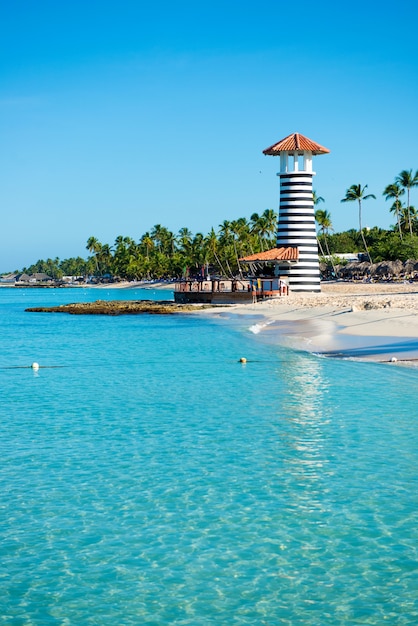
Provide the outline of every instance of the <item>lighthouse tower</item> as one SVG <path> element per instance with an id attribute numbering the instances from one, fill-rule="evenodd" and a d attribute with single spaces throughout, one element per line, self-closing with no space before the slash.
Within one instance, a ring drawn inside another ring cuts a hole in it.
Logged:
<path id="1" fill-rule="evenodd" d="M 320 281 L 317 239 L 315 225 L 312 180 L 315 173 L 312 169 L 312 159 L 313 155 L 329 153 L 328 149 L 298 133 L 293 133 L 263 151 L 264 155 L 280 156 L 280 170 L 277 174 L 280 178 L 280 199 L 277 236 L 277 247 L 297 247 L 299 251 L 299 261 L 292 266 L 284 265 L 279 267 L 280 277 L 288 277 L 289 287 L 292 292 L 321 292 Z"/>

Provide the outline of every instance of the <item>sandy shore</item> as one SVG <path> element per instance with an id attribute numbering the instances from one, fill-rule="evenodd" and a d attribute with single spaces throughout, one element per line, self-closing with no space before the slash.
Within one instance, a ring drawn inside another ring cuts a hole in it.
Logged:
<path id="1" fill-rule="evenodd" d="M 251 325 L 252 330 L 267 341 L 333 356 L 347 357 L 386 362 L 418 363 L 418 284 L 402 283 L 388 283 L 362 284 L 338 282 L 334 283 L 322 283 L 321 294 L 291 294 L 287 297 L 245 305 L 235 305 L 226 309 L 216 309 L 215 314 L 222 315 L 229 313 L 259 317 L 258 321 Z"/>

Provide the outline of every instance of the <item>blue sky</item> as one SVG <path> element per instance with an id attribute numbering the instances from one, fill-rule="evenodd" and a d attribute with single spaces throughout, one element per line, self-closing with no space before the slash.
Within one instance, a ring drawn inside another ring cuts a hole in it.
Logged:
<path id="1" fill-rule="evenodd" d="M 336 232 L 358 226 L 357 205 L 339 203 L 347 188 L 354 183 L 368 184 L 368 191 L 378 197 L 363 204 L 363 225 L 387 227 L 395 222 L 381 193 L 402 169 L 418 169 L 418 47 L 415 40 L 418 6 L 414 0 L 401 0 L 394 6 L 372 0 L 337 4 L 329 1 L 285 3 L 274 0 L 209 1 L 75 0 L 16 0 L 2 3 L 0 31 L 0 271 L 19 269 L 41 258 L 87 256 L 86 241 L 92 235 L 111 245 L 119 234 L 136 239 L 159 223 L 176 233 L 182 226 L 205 234 L 220 222 L 278 207 L 278 158 L 263 156 L 262 150 L 292 132 L 299 132 L 329 148 L 332 153 L 314 158 L 314 188 L 324 199 Z M 418 207 L 418 190 L 412 191 L 411 203 Z"/>

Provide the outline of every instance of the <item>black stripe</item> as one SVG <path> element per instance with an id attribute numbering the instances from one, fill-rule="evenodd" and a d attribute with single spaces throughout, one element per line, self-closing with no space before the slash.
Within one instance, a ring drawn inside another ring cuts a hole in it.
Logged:
<path id="1" fill-rule="evenodd" d="M 290 280 L 290 285 L 293 286 L 299 285 L 300 286 L 304 285 L 307 286 L 318 286 L 320 285 L 320 281 L 318 278 L 318 280 L 310 282 L 305 282 L 301 280 L 298 280 L 294 281 Z"/>
<path id="2" fill-rule="evenodd" d="M 310 204 L 306 205 L 308 206 L 313 205 L 313 202 L 312 197 L 308 197 L 303 195 L 299 195 L 293 194 L 294 195 L 284 198 L 280 199 L 284 201 L 280 203 L 281 206 L 284 205 L 291 203 L 304 201 Z"/>
<path id="3" fill-rule="evenodd" d="M 288 181 L 281 181 L 280 183 L 280 187 L 291 186 L 293 185 L 291 184 L 296 184 L 300 186 L 312 186 L 312 181 Z"/>
<path id="4" fill-rule="evenodd" d="M 306 195 L 290 194 L 289 193 L 288 197 L 283 197 L 283 195 L 280 199 L 280 207 L 287 204 L 293 204 L 296 202 L 303 201 L 307 203 L 302 206 L 314 206 L 313 200 L 312 196 L 307 197 Z"/>
<path id="5" fill-rule="evenodd" d="M 309 177 L 313 178 L 313 173 L 309 172 L 286 172 L 280 173 L 279 171 L 279 174 L 280 178 L 284 178 L 301 177 Z"/>
<path id="6" fill-rule="evenodd" d="M 303 233 L 299 234 L 286 234 L 285 232 L 281 231 L 278 233 L 276 238 L 278 242 L 280 240 L 285 240 L 287 241 L 299 239 L 305 240 L 307 239 L 311 240 L 317 245 L 316 237 L 313 237 L 312 234 L 307 231 Z"/>
<path id="7" fill-rule="evenodd" d="M 295 199 L 293 203 L 286 199 L 286 202 L 281 203 L 279 210 L 279 215 L 282 210 L 303 209 L 307 210 L 308 211 L 312 211 L 314 207 L 313 203 L 311 204 L 301 205 L 297 204 L 298 200 L 300 200 L 299 198 Z M 315 214 L 311 213 L 309 213 L 313 215 Z"/>

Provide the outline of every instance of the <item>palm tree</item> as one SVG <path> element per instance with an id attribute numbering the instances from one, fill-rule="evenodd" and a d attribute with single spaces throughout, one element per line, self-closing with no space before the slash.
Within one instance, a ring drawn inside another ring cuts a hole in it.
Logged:
<path id="1" fill-rule="evenodd" d="M 217 253 L 219 246 L 219 242 L 217 236 L 213 227 L 212 226 L 211 230 L 205 239 L 204 244 L 208 251 L 209 257 L 209 262 L 213 258 L 216 262 L 222 275 L 226 276 L 227 274 Z"/>
<path id="2" fill-rule="evenodd" d="M 97 238 L 91 236 L 88 240 L 87 242 L 86 249 L 93 254 L 95 261 L 97 274 L 99 274 L 99 267 L 98 258 L 101 252 L 103 246 L 102 245 Z"/>
<path id="3" fill-rule="evenodd" d="M 315 207 L 316 206 L 321 202 L 324 202 L 324 198 L 320 196 L 318 196 L 316 191 L 314 189 L 312 193 L 313 197 L 313 201 Z"/>
<path id="4" fill-rule="evenodd" d="M 318 209 L 315 213 L 315 219 L 320 229 L 325 242 L 326 249 L 328 257 L 331 263 L 335 275 L 336 272 L 332 257 L 329 248 L 327 235 L 331 229 L 333 230 L 332 224 L 331 217 L 330 213 L 326 210 Z M 321 244 L 318 236 L 318 243 L 321 248 Z"/>
<path id="5" fill-rule="evenodd" d="M 402 230 L 406 233 L 409 229 L 412 223 L 413 228 L 417 226 L 418 220 L 418 211 L 413 206 L 409 206 L 409 212 L 407 207 L 402 207 L 400 211 L 400 223 Z"/>
<path id="6" fill-rule="evenodd" d="M 317 223 L 320 228 L 321 234 L 323 235 L 326 246 L 328 256 L 331 256 L 330 253 L 326 234 L 327 235 L 330 230 L 333 230 L 331 216 L 329 212 L 325 210 L 318 209 L 315 213 L 315 219 Z"/>
<path id="7" fill-rule="evenodd" d="M 267 239 L 268 244 L 270 245 L 274 244 L 274 237 L 276 233 L 277 229 L 277 213 L 271 209 L 267 209 L 263 212 L 262 216 L 264 223 L 263 237 Z"/>
<path id="8" fill-rule="evenodd" d="M 183 250 L 186 254 L 190 248 L 190 244 L 191 244 L 193 237 L 191 230 L 186 227 L 183 227 L 179 230 L 178 235 L 178 241 L 180 244 L 182 250 Z"/>
<path id="9" fill-rule="evenodd" d="M 263 241 L 263 237 L 265 225 L 265 219 L 257 213 L 253 213 L 250 218 L 251 226 L 251 232 L 255 237 L 258 241 L 258 244 L 262 252 L 264 250 Z"/>
<path id="10" fill-rule="evenodd" d="M 399 201 L 395 201 L 389 209 L 390 213 L 394 213 L 396 216 L 397 224 L 397 228 L 399 232 L 399 236 L 402 241 L 403 238 L 403 233 L 404 229 L 401 223 L 401 217 L 404 211 L 406 214 L 406 207 L 403 207 L 402 203 Z M 408 225 L 408 219 L 407 221 L 407 227 Z"/>
<path id="11" fill-rule="evenodd" d="M 112 248 L 107 244 L 103 244 L 99 254 L 99 258 L 102 270 L 101 273 L 109 273 L 109 274 L 113 273 L 111 265 L 112 265 Z"/>
<path id="12" fill-rule="evenodd" d="M 230 243 L 231 241 L 231 222 L 228 220 L 224 220 L 219 226 L 220 230 L 219 232 L 220 240 L 224 243 Z"/>
<path id="13" fill-rule="evenodd" d="M 366 242 L 364 236 L 362 225 L 362 200 L 366 200 L 371 198 L 376 199 L 375 194 L 371 194 L 363 195 L 368 185 L 365 185 L 362 189 L 361 184 L 355 185 L 355 184 L 349 187 L 346 191 L 346 195 L 340 202 L 346 202 L 357 201 L 359 208 L 359 229 L 360 233 L 364 246 L 366 252 L 371 263 L 372 262 Z"/>
<path id="14" fill-rule="evenodd" d="M 159 251 L 169 255 L 173 253 L 174 249 L 174 237 L 173 233 L 163 226 L 157 223 L 152 229 L 150 235 L 156 246 Z"/>
<path id="15" fill-rule="evenodd" d="M 405 190 L 399 185 L 400 184 L 396 182 L 391 184 L 387 185 L 383 192 L 383 196 L 385 196 L 386 201 L 389 199 L 396 199 L 392 206 L 390 210 L 391 212 L 394 211 L 396 215 L 397 221 L 400 237 L 402 240 L 402 231 L 400 223 L 400 217 L 401 203 L 399 197 L 405 193 Z"/>
<path id="16" fill-rule="evenodd" d="M 322 196 L 318 196 L 316 190 L 313 190 L 312 194 L 313 198 L 313 202 L 314 206 L 316 206 L 321 202 L 325 202 L 324 198 Z M 326 257 L 322 248 L 321 242 L 318 236 L 317 235 L 317 240 L 320 251 L 323 257 Z M 319 221 L 317 217 L 317 210 L 315 213 L 315 220 L 317 221 L 318 225 L 320 225 Z"/>
<path id="17" fill-rule="evenodd" d="M 314 207 L 316 207 L 319 203 L 324 202 L 325 202 L 324 198 L 322 196 L 318 196 L 316 190 L 313 190 L 312 194 Z M 319 237 L 317 237 L 318 246 L 319 246 L 322 256 L 325 256 L 324 252 L 323 252 L 321 243 Z M 320 225 L 318 220 L 317 217 L 317 212 L 315 212 L 315 219 L 318 223 L 318 225 Z"/>
<path id="18" fill-rule="evenodd" d="M 221 257 L 225 264 L 227 270 L 231 278 L 233 277 L 233 273 L 231 269 L 228 257 L 230 257 L 232 262 L 233 255 L 229 256 L 229 252 L 232 246 L 232 241 L 233 237 L 231 229 L 231 222 L 225 219 L 219 226 L 220 229 L 219 234 L 219 242 L 221 249 Z"/>
<path id="19" fill-rule="evenodd" d="M 395 182 L 399 184 L 403 188 L 407 190 L 407 210 L 408 216 L 410 216 L 410 188 L 418 186 L 418 169 L 413 177 L 412 173 L 412 169 L 410 170 L 404 170 L 396 177 Z M 408 217 L 409 228 L 411 236 L 413 234 L 412 227 L 412 219 Z"/>
<path id="20" fill-rule="evenodd" d="M 202 233 L 196 233 L 191 242 L 189 251 L 190 257 L 190 264 L 194 266 L 195 270 L 201 270 L 205 266 L 207 262 L 207 258 L 208 250 L 204 243 L 204 237 Z"/>
<path id="21" fill-rule="evenodd" d="M 237 243 L 240 239 L 242 237 L 244 224 L 243 225 L 242 220 L 247 221 L 243 219 L 245 218 L 241 218 L 231 222 L 230 227 L 232 235 L 232 240 L 234 251 L 235 259 L 240 277 L 242 278 L 242 273 L 239 261 L 238 249 L 237 248 Z"/>
<path id="22" fill-rule="evenodd" d="M 140 244 L 145 248 L 146 256 L 147 260 L 149 259 L 149 255 L 150 251 L 154 248 L 154 241 L 151 236 L 149 232 L 148 231 L 142 236 Z"/>

